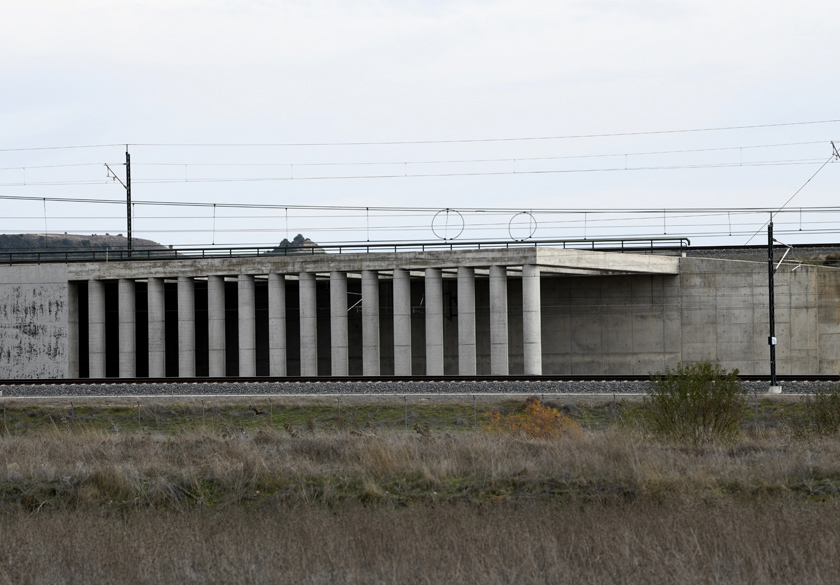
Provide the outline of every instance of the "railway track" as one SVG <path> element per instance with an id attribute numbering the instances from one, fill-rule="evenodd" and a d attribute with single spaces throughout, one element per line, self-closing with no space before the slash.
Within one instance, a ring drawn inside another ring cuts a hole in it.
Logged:
<path id="1" fill-rule="evenodd" d="M 92 379 L 88 378 L 66 379 L 0 379 L 0 386 L 67 385 L 139 385 L 162 384 L 253 384 L 268 383 L 272 384 L 329 383 L 384 383 L 429 382 L 478 383 L 495 382 L 516 383 L 539 382 L 642 382 L 650 379 L 649 375 L 599 376 L 577 375 L 553 375 L 531 376 L 518 375 L 498 376 L 448 376 L 328 376 L 306 377 L 297 376 L 277 377 L 204 377 L 180 378 L 104 378 Z M 780 382 L 840 382 L 840 375 L 778 375 L 776 379 Z M 769 382 L 769 375 L 741 375 L 740 380 L 754 382 Z"/>

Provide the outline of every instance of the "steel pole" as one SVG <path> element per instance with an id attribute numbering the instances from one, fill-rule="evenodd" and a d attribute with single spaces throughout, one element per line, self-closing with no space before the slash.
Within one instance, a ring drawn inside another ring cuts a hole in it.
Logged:
<path id="1" fill-rule="evenodd" d="M 771 215 L 771 220 L 768 225 L 768 251 L 769 307 L 769 337 L 768 341 L 770 348 L 770 387 L 777 387 L 776 374 L 776 348 L 775 327 L 774 294 L 774 264 L 773 241 L 773 224 Z"/>
<path id="2" fill-rule="evenodd" d="M 127 236 L 128 250 L 131 251 L 133 247 L 132 232 L 131 201 L 131 178 L 130 155 L 126 147 L 126 189 L 127 211 Z"/>

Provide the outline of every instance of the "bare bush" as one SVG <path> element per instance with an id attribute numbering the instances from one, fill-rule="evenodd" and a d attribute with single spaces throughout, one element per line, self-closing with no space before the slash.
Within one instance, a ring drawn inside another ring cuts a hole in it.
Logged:
<path id="1" fill-rule="evenodd" d="M 728 373 L 717 364 L 713 365 L 707 361 L 694 364 L 679 364 L 676 370 L 666 369 L 664 373 L 652 374 L 648 387 L 643 414 L 643 421 L 646 429 L 653 434 L 668 440 L 687 444 L 700 445 L 718 442 L 733 442 L 739 436 L 746 406 L 746 396 L 738 376 L 738 369 Z"/>
<path id="2" fill-rule="evenodd" d="M 802 438 L 814 436 L 837 436 L 840 432 L 840 384 L 821 384 L 814 394 L 806 396 L 802 407 L 790 420 L 791 429 L 795 436 Z"/>

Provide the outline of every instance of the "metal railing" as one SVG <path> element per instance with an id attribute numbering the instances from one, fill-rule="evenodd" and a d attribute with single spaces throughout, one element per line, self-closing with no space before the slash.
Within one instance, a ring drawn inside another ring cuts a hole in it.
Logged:
<path id="1" fill-rule="evenodd" d="M 553 239 L 518 241 L 461 241 L 376 243 L 357 242 L 299 247 L 237 247 L 181 248 L 94 250 L 83 248 L 49 250 L 37 249 L 0 252 L 0 265 L 128 261 L 149 261 L 218 258 L 279 257 L 330 254 L 355 254 L 413 252 L 444 250 L 516 249 L 542 246 L 555 248 L 626 252 L 683 251 L 691 245 L 687 237 L 651 237 L 644 238 Z"/>

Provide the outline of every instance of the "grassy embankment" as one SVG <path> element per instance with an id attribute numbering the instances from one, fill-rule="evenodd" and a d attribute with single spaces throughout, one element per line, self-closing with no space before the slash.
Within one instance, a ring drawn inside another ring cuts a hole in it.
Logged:
<path id="1" fill-rule="evenodd" d="M 797 582 L 830 583 L 840 572 L 840 441 L 831 438 L 800 440 L 787 431 L 786 417 L 800 406 L 795 402 L 767 399 L 759 404 L 759 424 L 747 419 L 743 438 L 727 446 L 685 447 L 653 441 L 634 426 L 640 403 L 627 403 L 614 413 L 611 401 L 582 401 L 570 409 L 583 431 L 549 441 L 472 431 L 473 404 L 468 402 L 409 404 L 409 422 L 424 431 L 404 433 L 404 403 L 384 401 L 344 405 L 340 423 L 335 406 L 321 401 L 274 404 L 274 424 L 241 403 L 219 403 L 208 409 L 205 430 L 199 404 L 146 405 L 141 412 L 142 431 L 136 431 L 136 409 L 125 405 L 76 407 L 74 420 L 65 405 L 18 404 L 6 411 L 11 434 L 0 443 L 0 582 L 375 582 L 561 583 L 566 582 L 726 583 Z M 522 401 L 500 401 L 483 409 L 518 409 Z"/>

